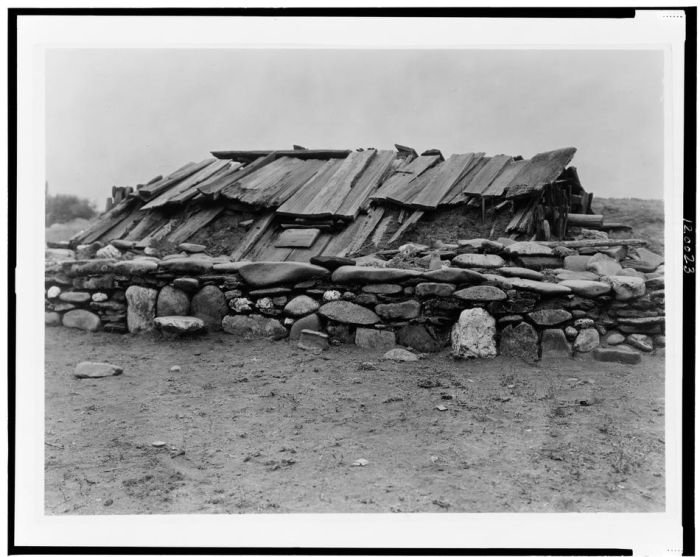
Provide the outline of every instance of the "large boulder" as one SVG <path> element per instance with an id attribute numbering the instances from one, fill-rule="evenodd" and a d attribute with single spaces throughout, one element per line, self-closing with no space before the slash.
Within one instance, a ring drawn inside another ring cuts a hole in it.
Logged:
<path id="1" fill-rule="evenodd" d="M 81 309 L 74 309 L 67 312 L 63 315 L 62 322 L 63 326 L 93 332 L 99 330 L 101 326 L 101 320 L 97 315 L 89 311 Z"/>
<path id="2" fill-rule="evenodd" d="M 581 255 L 571 255 L 564 258 L 564 269 L 569 270 L 575 272 L 582 272 L 586 271 L 587 265 L 591 259 L 591 256 Z"/>
<path id="3" fill-rule="evenodd" d="M 180 336 L 184 336 L 198 334 L 205 331 L 206 327 L 204 321 L 196 317 L 176 315 L 164 316 L 156 317 L 154 321 L 155 327 L 165 333 Z"/>
<path id="4" fill-rule="evenodd" d="M 160 291 L 157 298 L 156 313 L 157 316 L 185 316 L 189 314 L 190 306 L 190 300 L 186 293 L 179 289 L 171 286 L 165 286 Z"/>
<path id="5" fill-rule="evenodd" d="M 517 325 L 509 325 L 501 331 L 499 349 L 501 355 L 511 357 L 522 359 L 528 362 L 533 362 L 537 360 L 538 356 L 538 337 L 536 332 L 532 326 L 524 322 L 522 322 Z"/>
<path id="6" fill-rule="evenodd" d="M 439 337 L 439 335 L 429 326 L 421 324 L 409 324 L 399 329 L 396 333 L 396 342 L 401 345 L 410 347 L 422 352 L 439 352 L 445 344 Z"/>
<path id="7" fill-rule="evenodd" d="M 458 267 L 467 268 L 487 268 L 494 269 L 505 266 L 505 260 L 498 255 L 492 254 L 461 254 L 452 259 L 452 264 Z"/>
<path id="8" fill-rule="evenodd" d="M 298 341 L 302 330 L 321 331 L 322 326 L 321 321 L 317 314 L 311 314 L 296 320 L 292 325 L 289 332 L 289 337 L 290 341 Z"/>
<path id="9" fill-rule="evenodd" d="M 609 283 L 599 281 L 581 280 L 564 280 L 558 283 L 569 288 L 570 288 L 573 293 L 582 297 L 591 298 L 606 294 L 612 289 Z"/>
<path id="10" fill-rule="evenodd" d="M 356 331 L 355 340 L 356 345 L 369 350 L 386 351 L 394 348 L 396 343 L 395 334 L 391 331 L 358 327 Z"/>
<path id="11" fill-rule="evenodd" d="M 451 338 L 453 356 L 459 358 L 482 358 L 495 357 L 497 353 L 495 338 L 496 331 L 495 320 L 488 312 L 481 308 L 475 308 L 462 311 L 458 322 L 453 326 Z"/>
<path id="12" fill-rule="evenodd" d="M 45 326 L 60 326 L 62 323 L 61 314 L 55 312 L 45 312 Z"/>
<path id="13" fill-rule="evenodd" d="M 306 263 L 292 262 L 255 262 L 241 266 L 239 270 L 240 274 L 247 284 L 254 288 L 261 288 L 279 284 L 290 283 L 295 283 L 314 278 L 328 277 L 330 273 L 326 268 Z"/>
<path id="14" fill-rule="evenodd" d="M 505 247 L 505 252 L 509 254 L 520 255 L 540 255 L 544 256 L 553 254 L 551 248 L 534 242 L 526 241 L 521 242 L 516 242 Z"/>
<path id="15" fill-rule="evenodd" d="M 465 288 L 458 291 L 454 292 L 454 297 L 466 301 L 487 302 L 505 300 L 507 297 L 506 293 L 494 286 L 482 285 L 478 285 Z"/>
<path id="16" fill-rule="evenodd" d="M 571 313 L 563 309 L 557 308 L 552 308 L 548 309 L 543 309 L 531 312 L 527 315 L 533 322 L 540 326 L 550 327 L 556 325 L 558 325 L 570 320 L 573 317 Z"/>
<path id="17" fill-rule="evenodd" d="M 486 281 L 485 276 L 473 270 L 450 267 L 429 271 L 424 273 L 422 278 L 427 281 L 444 282 L 456 284 L 468 283 L 469 284 L 476 284 Z"/>
<path id="18" fill-rule="evenodd" d="M 279 321 L 273 318 L 267 318 L 260 315 L 242 316 L 244 315 L 226 315 L 222 320 L 220 325 L 224 332 L 249 340 L 256 337 L 269 338 L 277 340 L 287 337 L 287 330 Z"/>
<path id="19" fill-rule="evenodd" d="M 400 303 L 378 304 L 375 308 L 375 312 L 383 319 L 392 321 L 399 320 L 407 320 L 416 318 L 420 315 L 421 305 L 417 300 L 408 300 Z"/>
<path id="20" fill-rule="evenodd" d="M 127 310 L 127 323 L 129 332 L 134 333 L 150 330 L 154 328 L 154 320 L 156 316 L 156 303 L 158 294 L 157 290 L 140 286 L 132 285 L 126 290 Z"/>
<path id="21" fill-rule="evenodd" d="M 419 277 L 424 273 L 421 271 L 408 269 L 371 267 L 367 266 L 343 266 L 336 269 L 333 273 L 331 278 L 332 282 L 340 284 L 357 283 L 381 283 L 406 280 L 406 279 Z"/>
<path id="22" fill-rule="evenodd" d="M 637 254 L 641 261 L 643 261 L 656 268 L 660 265 L 664 263 L 664 257 L 657 254 L 643 247 L 637 247 L 636 250 Z"/>
<path id="23" fill-rule="evenodd" d="M 299 295 L 287 303 L 284 308 L 284 313 L 294 317 L 301 317 L 313 313 L 318 310 L 319 304 L 316 300 L 306 295 Z"/>
<path id="24" fill-rule="evenodd" d="M 219 288 L 213 285 L 206 285 L 196 294 L 192 297 L 190 313 L 194 316 L 203 320 L 208 329 L 213 331 L 220 330 L 222 318 L 228 313 L 228 307 L 225 296 Z"/>
<path id="25" fill-rule="evenodd" d="M 335 301 L 324 304 L 320 307 L 318 313 L 330 320 L 336 321 L 341 323 L 357 325 L 374 325 L 380 321 L 380 317 L 375 313 L 369 309 L 352 302 L 344 301 Z"/>
<path id="26" fill-rule="evenodd" d="M 569 358 L 571 355 L 571 346 L 567 340 L 565 333 L 562 329 L 547 329 L 542 332 L 541 345 L 541 359 L 544 360 L 564 358 Z"/>
<path id="27" fill-rule="evenodd" d="M 617 260 L 602 253 L 597 253 L 592 256 L 586 265 L 586 269 L 585 270 L 593 272 L 601 276 L 613 276 L 623 269 Z"/>
<path id="28" fill-rule="evenodd" d="M 643 296 L 646 293 L 645 280 L 639 277 L 619 276 L 607 276 L 602 279 L 611 286 L 614 292 L 616 300 L 623 301 L 629 300 Z"/>
<path id="29" fill-rule="evenodd" d="M 598 331 L 594 328 L 587 328 L 579 331 L 579 332 L 574 342 L 574 350 L 577 352 L 589 352 L 600 346 L 600 339 Z"/>

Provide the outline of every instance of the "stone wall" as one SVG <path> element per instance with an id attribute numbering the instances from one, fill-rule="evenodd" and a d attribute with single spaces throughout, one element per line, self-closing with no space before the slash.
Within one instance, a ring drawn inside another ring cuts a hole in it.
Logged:
<path id="1" fill-rule="evenodd" d="M 320 258 L 311 263 L 275 262 L 231 262 L 228 258 L 188 252 L 159 259 L 127 249 L 101 249 L 93 259 L 76 259 L 76 253 L 66 250 L 47 250 L 46 287 L 46 324 L 123 333 L 159 329 L 168 334 L 188 334 L 202 330 L 219 330 L 246 338 L 261 336 L 298 342 L 303 329 L 321 334 L 304 333 L 313 347 L 337 343 L 353 343 L 373 349 L 388 349 L 398 344 L 423 352 L 435 352 L 451 345 L 454 356 L 465 358 L 505 355 L 532 361 L 593 351 L 602 359 L 617 357 L 608 348 L 624 344 L 621 359 L 638 359 L 638 351 L 650 352 L 664 346 L 664 287 L 662 259 L 650 252 L 617 247 L 589 253 L 550 248 L 531 242 L 504 243 L 470 239 L 441 254 L 441 259 L 431 258 L 433 270 L 357 265 L 352 259 Z"/>

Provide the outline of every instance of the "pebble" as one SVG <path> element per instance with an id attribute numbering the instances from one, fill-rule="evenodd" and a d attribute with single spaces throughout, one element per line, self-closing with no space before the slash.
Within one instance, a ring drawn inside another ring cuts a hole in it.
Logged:
<path id="1" fill-rule="evenodd" d="M 165 442 L 161 441 L 154 441 L 152 444 L 153 447 L 160 448 L 165 446 L 166 444 Z"/>
<path id="2" fill-rule="evenodd" d="M 171 373 L 172 372 L 179 372 L 181 371 L 181 367 L 179 365 L 175 365 L 170 368 Z"/>

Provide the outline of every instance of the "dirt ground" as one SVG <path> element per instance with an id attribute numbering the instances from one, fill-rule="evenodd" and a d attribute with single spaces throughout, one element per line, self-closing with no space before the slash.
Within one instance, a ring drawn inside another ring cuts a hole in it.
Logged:
<path id="1" fill-rule="evenodd" d="M 172 342 L 151 337 L 82 332 L 63 328 L 46 329 L 45 502 L 47 514 L 355 512 L 475 512 L 662 511 L 664 507 L 664 358 L 646 355 L 636 367 L 579 360 L 533 366 L 501 358 L 484 361 L 454 361 L 446 351 L 411 363 L 388 362 L 355 346 L 341 346 L 317 356 L 284 342 L 243 342 L 222 333 L 195 340 Z M 124 375 L 99 379 L 74 379 L 74 365 L 83 360 L 112 362 L 124 366 Z M 352 466 L 357 459 L 366 459 L 366 466 Z"/>

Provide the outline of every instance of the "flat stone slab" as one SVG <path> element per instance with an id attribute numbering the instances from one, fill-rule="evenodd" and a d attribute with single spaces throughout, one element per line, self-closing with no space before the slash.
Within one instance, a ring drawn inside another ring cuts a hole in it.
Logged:
<path id="1" fill-rule="evenodd" d="M 471 301 L 482 301 L 484 302 L 505 300 L 507 297 L 506 293 L 494 286 L 482 285 L 468 287 L 457 291 L 453 295 L 460 300 Z"/>
<path id="2" fill-rule="evenodd" d="M 189 253 L 201 253 L 205 251 L 206 247 L 205 245 L 190 243 L 182 243 L 178 245 L 178 250 L 180 250 Z"/>
<path id="3" fill-rule="evenodd" d="M 571 346 L 567 340 L 565 333 L 562 329 L 547 329 L 542 332 L 541 347 L 541 360 L 564 358 L 568 358 L 571 356 L 572 352 Z"/>
<path id="4" fill-rule="evenodd" d="M 117 248 L 121 250 L 127 250 L 132 249 L 136 246 L 137 242 L 133 240 L 123 240 L 115 239 L 110 242 L 110 244 Z"/>
<path id="5" fill-rule="evenodd" d="M 545 279 L 543 274 L 535 270 L 523 267 L 503 267 L 497 270 L 497 272 L 504 276 L 509 277 L 517 277 L 540 281 Z"/>
<path id="6" fill-rule="evenodd" d="M 262 288 L 274 285 L 286 283 L 296 283 L 313 278 L 326 277 L 330 275 L 328 269 L 315 265 L 305 263 L 293 262 L 254 262 L 240 267 L 239 272 L 246 283 L 255 288 Z"/>
<path id="7" fill-rule="evenodd" d="M 296 320 L 291 326 L 289 333 L 289 337 L 290 341 L 295 341 L 299 340 L 302 331 L 305 330 L 321 331 L 321 321 L 317 314 L 311 314 Z"/>
<path id="8" fill-rule="evenodd" d="M 538 270 L 549 269 L 553 269 L 561 267 L 562 261 L 558 256 L 552 255 L 520 255 L 516 257 L 519 264 L 527 268 Z"/>
<path id="9" fill-rule="evenodd" d="M 156 327 L 164 332 L 179 335 L 189 335 L 203 332 L 206 328 L 203 320 L 192 316 L 162 316 L 154 319 L 154 323 Z"/>
<path id="10" fill-rule="evenodd" d="M 656 267 L 664 263 L 664 257 L 655 253 L 648 249 L 643 247 L 637 247 L 636 251 L 641 260 L 647 262 L 652 265 Z"/>
<path id="11" fill-rule="evenodd" d="M 580 255 L 572 255 L 564 257 L 564 269 L 576 272 L 581 272 L 586 271 L 586 267 L 590 260 L 592 256 Z"/>
<path id="12" fill-rule="evenodd" d="M 333 271 L 342 266 L 352 266 L 356 265 L 356 261 L 354 259 L 334 256 L 316 256 L 309 259 L 311 264 L 323 267 L 331 271 Z"/>
<path id="13" fill-rule="evenodd" d="M 428 282 L 424 283 L 420 283 L 416 285 L 415 290 L 416 295 L 420 297 L 432 297 L 430 296 L 444 297 L 451 296 L 454 292 L 456 287 L 452 284 L 440 282 Z"/>
<path id="14" fill-rule="evenodd" d="M 397 294 L 402 292 L 403 288 L 401 285 L 395 284 L 380 283 L 376 284 L 372 284 L 366 285 L 362 287 L 362 291 L 366 293 L 389 295 Z"/>
<path id="15" fill-rule="evenodd" d="M 549 247 L 533 242 L 526 241 L 524 242 L 516 242 L 505 247 L 505 252 L 510 254 L 521 255 L 536 255 L 541 256 L 552 255 L 552 251 Z"/>
<path id="16" fill-rule="evenodd" d="M 499 349 L 500 356 L 519 358 L 532 363 L 538 359 L 538 337 L 536 332 L 530 324 L 522 322 L 516 325 L 509 325 L 501 331 Z"/>
<path id="17" fill-rule="evenodd" d="M 116 274 L 131 276 L 134 275 L 143 275 L 153 273 L 157 271 L 160 265 L 157 262 L 150 259 L 132 259 L 134 260 L 121 261 L 115 264 L 113 269 Z"/>
<path id="18" fill-rule="evenodd" d="M 611 276 L 615 275 L 622 270 L 622 267 L 618 261 L 602 253 L 597 253 L 592 256 L 586 265 L 586 270 L 590 271 L 602 276 Z"/>
<path id="19" fill-rule="evenodd" d="M 490 285 L 506 290 L 508 290 L 512 288 L 511 282 L 512 278 L 506 277 L 500 275 L 485 273 L 484 272 L 483 276 Z"/>
<path id="20" fill-rule="evenodd" d="M 559 285 L 570 288 L 573 293 L 582 297 L 593 298 L 611 292 L 611 285 L 605 282 L 584 280 L 566 280 L 559 282 Z"/>
<path id="21" fill-rule="evenodd" d="M 542 309 L 528 313 L 528 317 L 539 326 L 551 326 L 558 325 L 570 320 L 573 317 L 571 313 L 563 309 Z"/>
<path id="22" fill-rule="evenodd" d="M 302 349 L 314 351 L 319 350 L 327 350 L 329 347 L 329 335 L 322 332 L 305 329 L 300 332 L 299 340 L 297 346 Z"/>
<path id="23" fill-rule="evenodd" d="M 600 346 L 600 339 L 598 331 L 594 328 L 587 328 L 580 331 L 574 341 L 574 350 L 577 352 L 589 352 Z"/>
<path id="24" fill-rule="evenodd" d="M 260 315 L 242 316 L 244 315 L 225 315 L 221 322 L 221 327 L 225 333 L 231 334 L 245 339 L 249 339 L 257 337 L 270 338 L 274 340 L 279 340 L 287 336 L 287 330 L 278 320 Z"/>
<path id="25" fill-rule="evenodd" d="M 171 272 L 194 274 L 203 274 L 212 270 L 214 264 L 211 259 L 203 257 L 193 257 L 189 258 L 171 259 L 166 261 L 162 261 L 160 265 L 161 268 Z"/>
<path id="26" fill-rule="evenodd" d="M 325 304 L 320 307 L 318 313 L 328 319 L 342 323 L 360 325 L 373 325 L 379 322 L 380 318 L 376 313 L 369 309 L 352 302 L 342 301 L 333 301 Z"/>
<path id="27" fill-rule="evenodd" d="M 512 287 L 519 289 L 538 293 L 542 295 L 562 295 L 569 294 L 572 292 L 570 288 L 557 284 L 545 282 L 535 281 L 529 279 L 517 278 L 512 278 L 510 283 Z"/>
<path id="28" fill-rule="evenodd" d="M 492 254 L 459 254 L 452 260 L 452 264 L 464 268 L 483 268 L 494 269 L 505 266 L 505 260 L 498 255 Z"/>
<path id="29" fill-rule="evenodd" d="M 600 347 L 595 349 L 592 353 L 595 360 L 603 362 L 612 362 L 630 364 L 637 364 L 641 362 L 641 353 L 629 347 L 622 345 L 605 348 Z"/>
<path id="30" fill-rule="evenodd" d="M 106 363 L 84 361 L 77 364 L 73 374 L 77 378 L 100 378 L 121 375 L 123 372 L 123 368 L 112 364 Z"/>
<path id="31" fill-rule="evenodd" d="M 423 273 L 423 277 L 426 281 L 445 282 L 456 284 L 466 283 L 475 284 L 484 282 L 486 279 L 482 274 L 468 269 L 456 268 L 443 268 Z"/>
<path id="32" fill-rule="evenodd" d="M 370 267 L 362 266 L 342 266 L 335 270 L 331 277 L 331 281 L 339 284 L 356 283 L 382 283 L 405 280 L 411 278 L 422 277 L 423 271 L 408 269 Z"/>
<path id="33" fill-rule="evenodd" d="M 557 281 L 574 280 L 578 280 L 599 281 L 600 277 L 596 274 L 588 271 L 583 271 L 555 270 L 556 276 Z"/>
<path id="34" fill-rule="evenodd" d="M 213 268 L 212 266 L 213 271 L 221 273 L 237 273 L 243 266 L 251 264 L 252 262 L 248 260 L 242 260 L 240 261 L 232 262 L 214 263 Z"/>
<path id="35" fill-rule="evenodd" d="M 505 246 L 503 243 L 486 239 L 480 239 L 458 240 L 457 246 L 463 248 L 472 248 L 478 251 L 487 251 L 498 253 L 504 250 Z"/>
<path id="36" fill-rule="evenodd" d="M 495 338 L 496 334 L 495 320 L 484 308 L 473 308 L 462 311 L 458 321 L 453 326 L 451 333 L 451 344 L 453 357 L 466 359 L 477 358 L 488 358 L 495 357 L 497 353 Z"/>
<path id="37" fill-rule="evenodd" d="M 69 303 L 76 304 L 86 303 L 90 301 L 91 297 L 90 293 L 84 292 L 64 292 L 59 295 L 59 300 Z"/>
<path id="38" fill-rule="evenodd" d="M 91 260 L 79 261 L 71 265 L 70 272 L 73 275 L 89 275 L 93 274 L 97 275 L 110 273 L 114 272 L 117 261 L 112 259 L 95 259 Z"/>
<path id="39" fill-rule="evenodd" d="M 645 352 L 649 352 L 653 351 L 654 347 L 653 340 L 649 336 L 642 334 L 630 334 L 626 340 L 627 344 L 633 347 Z"/>

